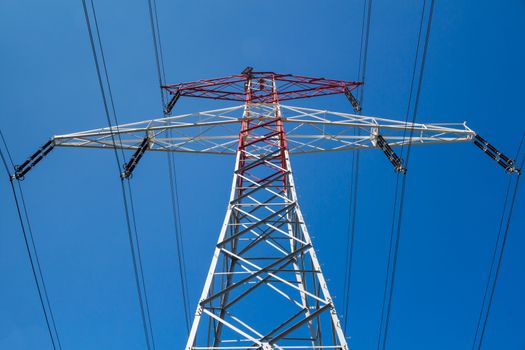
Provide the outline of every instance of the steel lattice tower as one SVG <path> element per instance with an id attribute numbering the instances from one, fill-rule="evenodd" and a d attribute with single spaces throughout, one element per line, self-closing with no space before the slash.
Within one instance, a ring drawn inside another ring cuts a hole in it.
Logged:
<path id="1" fill-rule="evenodd" d="M 134 150 L 131 160 L 124 165 L 122 177 L 129 177 L 146 151 L 186 152 L 235 155 L 236 159 L 229 203 L 185 349 L 347 349 L 347 343 L 336 311 L 299 206 L 290 161 L 290 154 L 380 148 L 398 172 L 406 172 L 402 159 L 396 155 L 392 147 L 413 144 L 472 142 L 510 172 L 517 171 L 513 161 L 497 150 L 463 123 L 420 124 L 358 115 L 282 105 L 280 101 L 335 94 L 345 94 L 357 112 L 361 108 L 351 92 L 362 83 L 254 71 L 249 67 L 238 75 L 162 87 L 173 96 L 165 109 L 166 117 L 65 135 L 55 136 L 17 169 L 13 177 L 19 180 L 54 147 L 85 147 Z M 242 101 L 244 105 L 172 117 L 168 116 L 180 96 Z"/>
<path id="2" fill-rule="evenodd" d="M 195 316 L 186 348 L 222 348 L 231 341 L 230 345 L 237 347 L 271 349 L 286 346 L 347 348 L 346 341 L 297 201 L 284 128 L 274 81 L 272 81 L 273 99 L 272 103 L 253 103 L 251 97 L 252 83 L 248 80 L 247 99 L 243 115 L 229 205 Z M 209 330 L 206 338 L 201 336 Z"/>

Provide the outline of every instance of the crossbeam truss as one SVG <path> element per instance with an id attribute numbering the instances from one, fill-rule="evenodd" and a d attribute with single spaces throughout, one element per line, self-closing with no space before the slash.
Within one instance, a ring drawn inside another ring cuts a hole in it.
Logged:
<path id="1" fill-rule="evenodd" d="M 279 101 L 333 94 L 345 94 L 356 111 L 361 108 L 351 93 L 360 83 L 259 72 L 248 67 L 239 75 L 163 87 L 173 95 L 166 109 L 171 110 L 181 96 L 243 101 L 243 105 L 190 114 L 166 117 L 55 136 L 16 169 L 13 179 L 20 179 L 55 147 L 114 148 L 133 151 L 132 159 L 124 165 L 122 177 L 128 178 L 146 152 L 181 152 L 235 155 L 236 161 L 229 204 L 189 335 L 185 350 L 284 349 L 348 349 L 344 334 L 298 203 L 289 154 L 298 154 L 379 148 L 398 172 L 406 172 L 403 161 L 395 152 L 395 147 L 420 144 L 472 142 L 509 172 L 519 172 L 514 161 L 507 157 L 463 123 L 421 124 L 360 115 L 281 105 Z"/>
<path id="2" fill-rule="evenodd" d="M 380 148 L 376 140 L 380 134 L 391 148 L 411 144 L 418 144 L 464 142 L 472 141 L 476 134 L 464 123 L 421 124 L 331 111 L 280 105 L 282 120 L 286 127 L 289 154 L 298 154 L 376 148 Z M 63 135 L 53 136 L 55 146 L 64 147 L 120 148 L 130 150 L 137 150 L 146 136 L 149 141 L 148 151 L 164 151 L 235 155 L 238 149 L 239 127 L 243 120 L 244 105 L 176 116 L 155 119 Z M 261 123 L 272 121 L 275 117 L 274 113 L 275 106 L 270 103 L 252 103 L 250 108 Z M 256 153 L 263 153 L 271 147 L 266 144 L 257 144 Z M 119 134 L 114 143 L 111 134 Z M 167 131 L 172 130 L 171 136 Z"/>
<path id="3" fill-rule="evenodd" d="M 164 86 L 163 87 L 172 97 L 175 102 L 181 96 L 232 101 L 246 101 L 246 96 L 248 92 L 252 103 L 273 103 L 276 91 L 279 95 L 279 101 L 290 100 L 346 93 L 351 95 L 351 91 L 355 89 L 363 83 L 323 78 L 318 78 L 270 72 L 254 72 L 251 67 L 247 67 L 241 74 L 211 79 L 207 79 Z"/>
<path id="4" fill-rule="evenodd" d="M 270 119 L 261 117 L 258 106 L 247 105 L 245 109 L 238 149 L 229 205 L 202 294 L 197 308 L 186 349 L 347 349 L 345 338 L 298 204 L 279 106 L 275 103 L 272 107 L 274 116 Z"/>

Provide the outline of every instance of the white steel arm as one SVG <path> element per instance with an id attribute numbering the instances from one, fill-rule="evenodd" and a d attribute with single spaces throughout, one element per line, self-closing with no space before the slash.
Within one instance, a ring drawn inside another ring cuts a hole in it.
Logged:
<path id="1" fill-rule="evenodd" d="M 291 154 L 323 152 L 373 148 L 377 147 L 377 135 L 381 134 L 391 147 L 412 144 L 443 143 L 472 141 L 476 134 L 464 123 L 447 123 L 433 124 L 409 123 L 402 121 L 321 110 L 280 105 L 287 136 L 288 146 Z M 137 149 L 144 138 L 149 138 L 149 151 L 168 151 L 234 155 L 237 149 L 241 120 L 250 116 L 243 115 L 244 105 L 240 106 L 182 115 L 155 119 L 63 135 L 53 136 L 56 147 L 69 147 L 119 148 L 133 150 Z M 275 104 L 251 104 L 251 110 L 258 120 L 273 119 Z M 113 144 L 112 133 L 116 138 Z"/>

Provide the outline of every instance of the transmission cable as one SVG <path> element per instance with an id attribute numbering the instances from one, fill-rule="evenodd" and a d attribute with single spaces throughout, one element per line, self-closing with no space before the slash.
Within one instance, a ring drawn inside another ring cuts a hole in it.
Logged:
<path id="1" fill-rule="evenodd" d="M 344 283 L 344 318 L 343 316 L 345 334 L 348 329 L 349 300 L 351 283 L 354 247 L 355 235 L 355 228 L 357 204 L 358 184 L 359 151 L 357 149 L 352 155 L 351 177 L 349 195 L 349 214 L 348 231 L 346 246 L 347 253 L 346 256 L 346 267 Z"/>
<path id="2" fill-rule="evenodd" d="M 372 0 L 365 0 L 363 7 L 363 18 L 361 32 L 361 40 L 359 60 L 358 81 L 365 82 L 366 74 L 368 51 L 368 47 L 370 30 L 372 9 Z M 357 93 L 361 106 L 364 98 L 364 90 L 365 84 L 363 84 Z M 365 13 L 366 15 L 366 22 L 365 19 Z"/>
<path id="3" fill-rule="evenodd" d="M 356 220 L 358 200 L 358 184 L 360 156 L 360 150 L 356 149 L 352 154 L 351 176 L 349 194 L 349 204 L 348 231 L 346 245 L 346 264 L 344 286 L 344 294 L 343 305 L 344 315 L 343 317 L 345 334 L 348 328 L 348 324 L 349 302 L 353 260 L 356 225 Z M 364 82 L 366 73 L 366 66 L 368 54 L 368 47 L 372 5 L 372 0 L 365 0 L 363 3 L 362 24 L 361 29 L 359 58 L 358 65 L 358 81 Z M 361 106 L 363 105 L 364 85 L 357 91 L 357 98 Z M 354 135 L 360 135 L 360 129 L 354 130 Z M 361 114 L 361 112 L 356 113 Z"/>
<path id="4" fill-rule="evenodd" d="M 177 243 L 177 251 L 179 270 L 185 315 L 185 320 L 188 334 L 190 330 L 189 308 L 188 297 L 187 280 L 185 264 L 184 249 L 182 235 L 181 224 L 179 215 L 180 211 L 178 195 L 174 160 L 173 157 L 168 157 L 168 168 L 170 185 L 170 189 L 172 208 L 173 217 Z"/>
<path id="5" fill-rule="evenodd" d="M 167 101 L 167 97 L 162 87 L 165 83 L 166 79 L 164 62 L 163 57 L 162 43 L 160 35 L 159 23 L 157 11 L 156 0 L 148 0 L 149 15 L 152 37 L 158 79 L 159 81 L 159 86 L 161 97 L 161 101 L 163 108 L 166 106 Z"/>
<path id="6" fill-rule="evenodd" d="M 399 179 L 400 175 L 398 172 L 396 179 L 395 199 L 393 205 L 393 213 L 389 249 L 388 261 L 381 315 L 381 320 L 379 332 L 377 349 L 386 349 L 389 328 L 391 309 L 397 266 L 401 228 L 403 213 L 407 180 L 406 173 L 402 173 L 401 188 L 399 192 Z M 418 78 L 414 105 L 411 124 L 415 123 L 419 106 L 420 96 L 427 54 L 434 9 L 434 0 L 431 0 L 425 35 L 422 55 Z M 412 100 L 412 93 L 414 86 L 417 63 L 423 25 L 423 21 L 426 5 L 426 0 L 425 0 L 422 7 L 420 24 L 418 34 L 418 40 L 416 48 L 416 54 L 412 76 L 409 98 L 406 116 L 406 124 L 408 122 Z M 409 140 L 408 141 L 405 167 L 408 167 L 411 149 L 411 145 L 414 129 L 410 128 Z M 397 219 L 395 214 L 397 205 L 399 205 Z M 406 133 L 405 129 L 403 140 L 405 139 Z M 403 146 L 400 153 L 403 154 Z"/>
<path id="7" fill-rule="evenodd" d="M 170 196 L 177 253 L 177 257 L 179 270 L 179 274 L 185 319 L 187 333 L 189 334 L 190 330 L 190 317 L 188 295 L 188 289 L 185 260 L 184 252 L 182 228 L 180 217 L 180 209 L 177 185 L 175 159 L 172 152 L 167 151 L 167 158 L 168 174 L 170 189 Z M 152 35 L 153 46 L 162 105 L 164 112 L 167 102 L 167 96 L 162 88 L 165 84 L 166 80 L 165 68 L 163 55 L 162 44 L 160 33 L 157 6 L 155 0 L 148 0 L 149 17 Z M 170 128 L 166 131 L 168 137 L 172 138 L 172 132 Z M 163 112 L 166 118 L 171 114 Z"/>
<path id="8" fill-rule="evenodd" d="M 508 207 L 508 201 L 511 190 L 513 177 L 511 173 L 509 177 L 505 195 L 502 214 L 500 220 L 497 237 L 492 256 L 490 269 L 486 284 L 482 303 L 478 319 L 472 347 L 473 350 L 477 348 L 479 350 L 482 348 L 485 333 L 488 320 L 492 305 L 493 298 L 499 277 L 502 261 L 504 254 L 509 230 L 521 174 L 519 171 L 512 191 L 512 199 Z M 525 137 L 524 133 L 519 144 L 515 159 L 517 159 L 519 155 Z M 524 153 L 518 169 L 522 169 L 525 159 Z M 503 230 L 503 225 L 507 213 L 508 213 L 504 231 Z"/>
<path id="9" fill-rule="evenodd" d="M 124 205 L 127 207 L 125 211 L 129 227 L 129 211 L 131 214 L 133 233 L 136 244 L 136 258 L 135 255 L 135 247 L 130 233 L 128 237 L 133 258 L 135 275 L 138 271 L 140 275 L 140 282 L 144 295 L 144 301 L 146 312 L 146 316 L 151 336 L 152 347 L 155 349 L 155 344 L 154 340 L 148 301 L 147 292 L 145 281 L 139 240 L 132 192 L 131 181 L 130 177 L 126 178 L 127 182 L 127 189 L 129 197 L 129 205 L 131 210 L 128 210 L 128 202 L 124 185 L 124 180 L 121 176 L 121 184 L 123 188 Z M 106 81 L 108 94 L 115 125 L 120 144 L 122 145 L 121 135 L 119 132 L 119 124 L 114 102 L 113 94 L 110 83 L 109 76 L 102 44 L 99 27 L 93 0 L 90 0 L 98 45 L 100 49 L 103 70 Z M 123 162 L 125 158 L 123 147 L 120 148 Z M 142 303 L 142 298 L 140 295 L 140 288 L 138 286 L 140 302 Z M 117 164 L 120 172 L 120 164 L 117 156 Z M 112 133 L 114 147 L 116 145 Z M 108 126 L 112 127 L 110 120 Z M 138 264 L 134 263 L 137 259 Z M 139 283 L 138 279 L 135 280 Z"/>
<path id="10" fill-rule="evenodd" d="M 124 182 L 124 178 L 121 177 L 121 187 L 123 198 L 123 204 L 126 220 L 129 241 L 131 252 L 136 287 L 141 311 L 141 315 L 146 343 L 148 349 L 155 348 L 155 344 L 152 327 L 146 288 L 144 277 L 137 230 L 130 182 L 128 181 L 128 187 L 130 200 L 131 214 L 128 205 L 128 199 Z M 83 9 L 93 58 L 95 65 L 100 90 L 103 101 L 104 109 L 112 141 L 118 173 L 120 174 L 121 164 L 119 157 L 109 109 L 108 104 L 108 97 L 112 107 L 113 117 L 120 144 L 122 145 L 118 128 L 118 121 L 112 92 L 101 39 L 93 0 L 89 0 L 90 2 L 102 64 L 108 96 L 105 89 L 98 57 L 86 0 L 82 0 Z M 124 160 L 124 153 L 121 146 L 121 151 Z M 133 237 L 135 235 L 136 249 Z"/>
<path id="11" fill-rule="evenodd" d="M 5 170 L 10 182 L 10 185 L 17 210 L 21 230 L 23 234 L 26 249 L 29 259 L 42 310 L 43 311 L 49 335 L 52 343 L 53 349 L 62 349 L 60 339 L 48 294 L 34 239 L 33 232 L 30 223 L 29 216 L 20 181 L 17 180 L 18 188 L 20 196 L 20 202 L 11 176 L 8 164 L 3 152 L 0 147 L 0 156 Z M 0 134 L 3 145 L 8 156 L 9 161 L 13 169 L 15 168 L 11 155 L 2 131 L 0 129 Z"/>

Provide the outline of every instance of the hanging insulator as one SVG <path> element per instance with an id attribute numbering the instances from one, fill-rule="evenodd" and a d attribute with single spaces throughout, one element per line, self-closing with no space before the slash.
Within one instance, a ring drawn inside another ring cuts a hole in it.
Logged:
<path id="1" fill-rule="evenodd" d="M 487 141 L 480 136 L 478 135 L 475 136 L 475 141 L 481 142 L 484 145 L 504 161 L 508 163 L 514 163 L 514 161 L 510 159 L 506 156 L 500 152 L 492 145 Z"/>
<path id="2" fill-rule="evenodd" d="M 361 111 L 361 107 L 358 101 L 348 88 L 346 85 L 344 88 L 344 92 L 347 98 L 351 104 L 355 112 L 358 113 Z"/>
<path id="3" fill-rule="evenodd" d="M 121 173 L 121 177 L 124 178 L 129 178 L 131 175 L 136 166 L 142 157 L 144 153 L 149 147 L 149 141 L 148 137 L 145 137 L 138 147 L 134 154 L 132 156 L 129 162 L 125 163 L 123 167 L 124 171 Z"/>
<path id="4" fill-rule="evenodd" d="M 172 98 L 168 103 L 165 108 L 164 111 L 165 114 L 170 114 L 173 108 L 180 97 L 181 95 L 181 91 L 179 90 L 178 89 Z"/>
<path id="5" fill-rule="evenodd" d="M 398 156 L 386 141 L 382 135 L 378 134 L 376 137 L 377 141 L 377 146 L 382 149 L 382 150 L 391 163 L 393 165 L 396 172 L 405 174 L 407 170 L 404 166 L 403 163 L 402 159 Z"/>
<path id="6" fill-rule="evenodd" d="M 54 147 L 56 142 L 52 139 L 47 142 L 27 159 L 24 163 L 15 166 L 15 173 L 10 177 L 13 179 L 19 180 L 23 179 L 24 175 L 43 159 Z"/>
<path id="7" fill-rule="evenodd" d="M 520 169 L 517 169 L 515 165 L 515 161 L 509 158 L 503 154 L 487 141 L 479 135 L 475 135 L 473 143 L 492 159 L 494 160 L 508 172 L 512 173 L 513 172 L 520 173 Z"/>
<path id="8" fill-rule="evenodd" d="M 253 71 L 253 67 L 248 66 L 240 73 L 243 75 L 251 75 L 251 74 Z"/>

